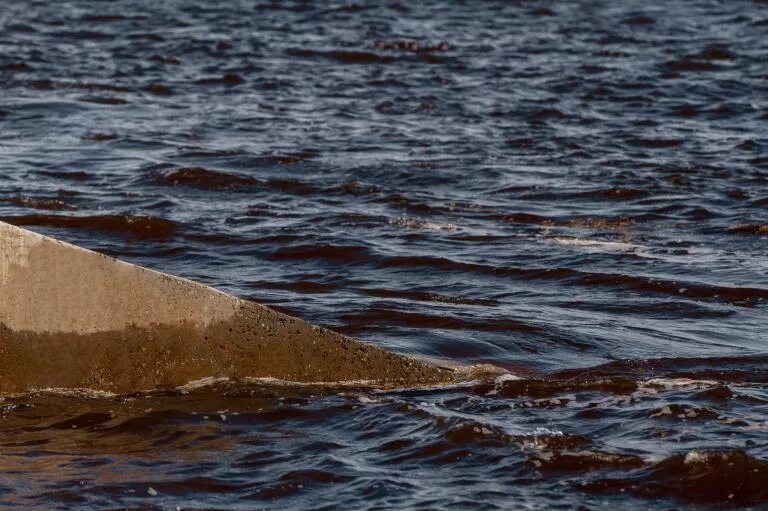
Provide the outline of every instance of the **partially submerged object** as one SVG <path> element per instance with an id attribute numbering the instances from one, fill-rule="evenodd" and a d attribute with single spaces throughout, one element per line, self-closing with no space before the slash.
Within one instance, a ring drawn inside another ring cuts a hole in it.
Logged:
<path id="1" fill-rule="evenodd" d="M 393 353 L 294 318 L 253 302 L 240 299 L 198 283 L 143 268 L 0 222 L 0 392 L 15 392 L 47 388 L 85 388 L 117 392 L 127 392 L 179 385 L 204 378 L 219 377 L 238 379 L 265 377 L 296 382 L 328 382 L 363 381 L 382 386 L 410 386 L 448 383 L 467 376 L 473 369 Z"/>

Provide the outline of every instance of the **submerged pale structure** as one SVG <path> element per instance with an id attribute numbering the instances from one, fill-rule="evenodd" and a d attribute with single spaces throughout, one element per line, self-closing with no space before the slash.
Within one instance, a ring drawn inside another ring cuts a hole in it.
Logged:
<path id="1" fill-rule="evenodd" d="M 445 383 L 453 380 L 466 369 L 393 353 L 294 318 L 253 302 L 240 299 L 198 283 L 143 268 L 0 222 L 0 392 L 16 392 L 44 388 L 86 388 L 117 392 L 125 392 L 180 385 L 206 377 L 248 378 L 268 377 L 297 382 L 319 382 L 366 381 L 391 386 Z"/>

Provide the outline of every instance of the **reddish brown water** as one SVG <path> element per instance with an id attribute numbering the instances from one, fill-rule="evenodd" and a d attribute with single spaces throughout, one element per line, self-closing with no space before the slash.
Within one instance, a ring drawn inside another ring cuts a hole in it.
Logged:
<path id="1" fill-rule="evenodd" d="M 764 2 L 457 2 L 179 2 L 5 2 L 0 24 L 0 219 L 131 261 L 207 283 L 397 351 L 501 365 L 522 379 L 472 384 L 454 388 L 394 392 L 219 382 L 200 388 L 127 396 L 44 393 L 2 398 L 0 501 L 6 507 L 117 509 L 600 509 L 765 508 L 768 501 L 768 244 L 768 11 Z"/>

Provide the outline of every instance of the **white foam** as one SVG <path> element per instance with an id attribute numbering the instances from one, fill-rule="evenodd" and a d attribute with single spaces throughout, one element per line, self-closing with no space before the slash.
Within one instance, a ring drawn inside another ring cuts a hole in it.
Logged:
<path id="1" fill-rule="evenodd" d="M 50 388 L 37 389 L 26 393 L 20 393 L 14 395 L 37 394 L 51 394 L 90 399 L 97 399 L 112 398 L 118 395 L 114 393 L 106 391 L 97 390 L 82 388 L 59 388 L 54 387 Z"/>
<path id="2" fill-rule="evenodd" d="M 684 378 L 652 378 L 638 383 L 640 383 L 641 388 L 646 387 L 654 387 L 669 390 L 685 390 L 709 388 L 719 385 L 718 381 L 708 380 L 699 380 Z"/>
<path id="3" fill-rule="evenodd" d="M 705 453 L 695 450 L 694 450 L 687 453 L 684 459 L 684 464 L 699 464 L 706 463 L 709 457 L 707 453 Z"/>
<path id="4" fill-rule="evenodd" d="M 514 375 L 510 373 L 505 373 L 498 376 L 494 379 L 494 383 L 497 384 L 501 384 L 507 381 L 513 381 L 522 380 L 522 378 L 518 376 Z"/>
<path id="5" fill-rule="evenodd" d="M 225 377 L 205 377 L 198 380 L 194 380 L 176 388 L 176 390 L 182 391 L 182 392 L 194 390 L 211 386 L 229 381 L 229 378 Z"/>
<path id="6" fill-rule="evenodd" d="M 396 226 L 420 229 L 429 230 L 455 231 L 459 229 L 456 225 L 449 223 L 439 223 L 418 219 L 403 217 L 389 219 L 389 223 Z"/>
<path id="7" fill-rule="evenodd" d="M 562 245 L 590 248 L 612 251 L 629 252 L 633 252 L 643 247 L 639 245 L 621 242 L 617 242 L 593 240 L 575 237 L 554 237 L 549 239 L 551 242 Z"/>

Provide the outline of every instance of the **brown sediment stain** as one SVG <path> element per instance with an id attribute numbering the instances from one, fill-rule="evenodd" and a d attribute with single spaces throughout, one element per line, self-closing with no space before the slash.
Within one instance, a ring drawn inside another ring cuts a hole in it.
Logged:
<path id="1" fill-rule="evenodd" d="M 383 350 L 252 303 L 243 301 L 240 309 L 232 318 L 202 327 L 194 322 L 182 321 L 172 324 L 154 324 L 142 327 L 132 325 L 121 329 L 91 333 L 15 331 L 0 323 L 0 392 L 20 392 L 32 389 L 55 388 L 84 388 L 122 393 L 168 386 L 177 386 L 208 377 L 238 379 L 263 377 L 302 383 L 363 382 L 379 386 L 406 386 L 447 383 L 456 379 L 455 370 Z"/>

